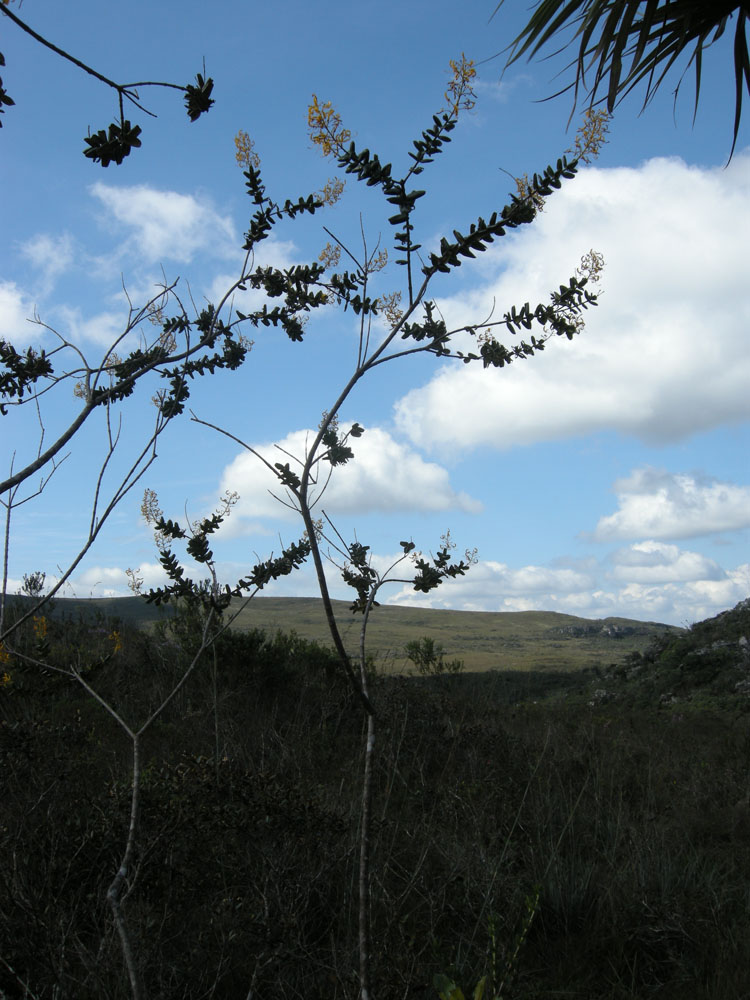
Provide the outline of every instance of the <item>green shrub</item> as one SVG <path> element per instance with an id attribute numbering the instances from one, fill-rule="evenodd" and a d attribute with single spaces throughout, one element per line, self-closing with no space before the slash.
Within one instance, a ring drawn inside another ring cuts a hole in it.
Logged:
<path id="1" fill-rule="evenodd" d="M 446 662 L 444 658 L 445 654 L 443 646 L 429 637 L 423 637 L 422 639 L 409 642 L 405 647 L 406 655 L 415 665 L 420 675 L 425 676 L 456 675 L 464 671 L 464 664 L 462 660 L 456 659 Z"/>

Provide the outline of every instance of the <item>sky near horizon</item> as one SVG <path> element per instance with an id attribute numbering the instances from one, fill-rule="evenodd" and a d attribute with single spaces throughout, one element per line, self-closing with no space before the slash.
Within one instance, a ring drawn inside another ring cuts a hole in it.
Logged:
<path id="1" fill-rule="evenodd" d="M 390 566 L 405 538 L 434 553 L 447 529 L 460 553 L 477 547 L 479 560 L 467 575 L 423 596 L 398 583 L 380 593 L 390 603 L 484 611 L 551 610 L 589 617 L 619 616 L 685 625 L 732 607 L 750 593 L 750 130 L 745 119 L 730 163 L 734 100 L 731 37 L 707 53 L 696 121 L 689 73 L 675 102 L 676 70 L 644 113 L 640 91 L 618 106 L 601 156 L 550 198 L 534 223 L 510 234 L 435 286 L 434 298 L 449 325 L 480 322 L 492 311 L 546 300 L 592 248 L 605 257 L 600 302 L 575 340 L 555 339 L 540 356 L 497 370 L 419 356 L 378 368 L 352 393 L 341 414 L 342 427 L 359 421 L 366 433 L 354 442 L 355 460 L 334 473 L 323 504 L 343 536 L 369 545 L 377 568 Z M 543 170 L 574 143 L 570 94 L 543 101 L 571 77 L 555 77 L 572 55 L 505 66 L 498 54 L 522 28 L 528 4 L 507 0 L 493 18 L 494 2 L 385 1 L 376 8 L 360 2 L 214 2 L 55 5 L 48 0 L 28 0 L 13 7 L 40 34 L 118 82 L 149 79 L 188 83 L 204 68 L 215 80 L 215 107 L 190 124 L 177 91 L 141 90 L 155 120 L 132 108 L 144 146 L 106 170 L 82 157 L 83 137 L 115 119 L 115 93 L 35 43 L 5 18 L 0 18 L 3 84 L 17 104 L 6 109 L 0 134 L 0 336 L 18 347 L 54 345 L 53 334 L 27 320 L 36 315 L 93 358 L 103 353 L 127 322 L 128 301 L 142 305 L 166 276 L 197 302 L 217 300 L 239 273 L 243 232 L 252 213 L 232 139 L 241 128 L 254 138 L 268 192 L 280 201 L 319 189 L 335 171 L 308 139 L 306 112 L 312 93 L 333 103 L 358 144 L 398 168 L 444 98 L 450 60 L 464 53 L 478 64 L 477 105 L 462 116 L 451 143 L 419 179 L 427 193 L 414 216 L 425 251 L 507 203 L 516 176 Z M 147 586 L 163 582 L 152 532 L 139 513 L 143 487 L 155 490 L 167 518 L 201 517 L 215 508 L 224 489 L 241 495 L 215 545 L 220 575 L 229 584 L 300 535 L 303 526 L 267 492 L 274 485 L 252 454 L 186 416 L 173 422 L 159 442 L 159 459 L 115 511 L 65 593 L 79 597 L 128 595 L 126 568 L 137 570 Z M 297 455 L 349 376 L 356 361 L 357 333 L 351 314 L 327 309 L 309 319 L 302 345 L 271 328 L 246 331 L 255 344 L 243 368 L 197 381 L 189 404 L 196 414 L 271 456 L 276 444 Z M 104 422 L 95 413 L 42 493 L 13 510 L 7 588 L 14 593 L 26 573 L 68 567 L 86 530 L 105 441 Z M 324 224 L 347 243 L 389 244 L 388 208 L 378 191 L 350 180 L 338 205 L 277 228 L 256 263 L 284 267 L 314 260 L 327 240 Z M 0 418 L 0 457 L 4 471 L 33 459 L 39 445 L 37 415 L 27 406 Z M 153 386 L 122 405 L 123 438 L 103 482 L 110 486 L 149 432 Z M 41 401 L 46 443 L 55 438 L 78 404 L 67 385 Z M 266 589 L 268 595 L 316 596 L 312 565 Z M 402 270 L 391 264 L 381 276 L 383 292 L 398 288 Z M 331 567 L 333 597 L 351 596 Z"/>

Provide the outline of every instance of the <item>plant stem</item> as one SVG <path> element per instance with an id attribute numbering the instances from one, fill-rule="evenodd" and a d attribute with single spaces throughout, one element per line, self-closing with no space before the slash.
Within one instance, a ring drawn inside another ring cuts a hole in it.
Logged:
<path id="1" fill-rule="evenodd" d="M 129 977 L 132 1000 L 143 1000 L 144 996 L 133 951 L 132 944 L 126 922 L 120 906 L 120 897 L 132 857 L 138 820 L 140 801 L 140 741 L 139 734 L 132 734 L 133 746 L 133 771 L 130 821 L 125 850 L 120 867 L 108 889 L 106 896 L 112 910 L 115 923 L 120 939 L 123 956 Z"/>

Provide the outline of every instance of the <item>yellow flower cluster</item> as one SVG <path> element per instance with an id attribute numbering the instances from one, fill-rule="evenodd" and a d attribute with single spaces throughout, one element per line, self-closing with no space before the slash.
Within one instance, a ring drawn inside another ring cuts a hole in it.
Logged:
<path id="1" fill-rule="evenodd" d="M 145 488 L 143 497 L 140 508 L 140 512 L 147 524 L 151 525 L 163 517 L 163 513 L 160 507 L 157 493 L 149 488 Z"/>
<path id="2" fill-rule="evenodd" d="M 528 174 L 525 174 L 521 177 L 515 178 L 518 195 L 522 200 L 531 200 L 535 210 L 539 212 L 543 211 L 545 203 L 544 197 L 532 188 Z"/>
<path id="3" fill-rule="evenodd" d="M 235 157 L 238 164 L 246 169 L 253 168 L 257 170 L 260 166 L 260 158 L 254 149 L 255 144 L 246 131 L 240 130 L 237 134 L 234 139 L 236 150 Z"/>
<path id="4" fill-rule="evenodd" d="M 144 518 L 149 526 L 153 525 L 158 521 L 163 518 L 163 512 L 159 505 L 158 496 L 155 491 L 148 488 L 144 490 L 144 494 L 140 509 L 141 514 Z M 154 536 L 156 544 L 160 551 L 164 551 L 168 546 L 168 537 L 162 532 L 155 529 Z"/>
<path id="5" fill-rule="evenodd" d="M 115 654 L 119 652 L 123 649 L 123 644 L 121 634 L 118 630 L 113 630 L 108 637 L 113 644 L 113 653 Z"/>
<path id="6" fill-rule="evenodd" d="M 605 265 L 603 254 L 591 249 L 588 254 L 583 255 L 579 266 L 576 270 L 577 275 L 581 278 L 585 278 L 590 282 L 598 282 Z"/>
<path id="7" fill-rule="evenodd" d="M 43 616 L 33 616 L 33 630 L 36 637 L 39 642 L 43 641 L 46 637 L 47 633 L 47 619 Z"/>
<path id="8" fill-rule="evenodd" d="M 322 189 L 318 193 L 319 199 L 325 204 L 332 206 L 340 199 L 345 187 L 345 182 L 340 179 L 334 178 L 328 180 Z"/>
<path id="9" fill-rule="evenodd" d="M 4 645 L 0 642 L 0 664 L 8 664 L 11 659 L 10 653 L 5 649 Z M 2 675 L 0 675 L 0 689 L 9 686 L 12 682 L 11 676 L 7 671 L 3 671 Z"/>
<path id="10" fill-rule="evenodd" d="M 583 122 L 577 131 L 574 146 L 566 151 L 573 154 L 575 158 L 584 163 L 589 163 L 599 156 L 602 147 L 607 141 L 610 117 L 606 111 L 589 109 L 584 113 Z"/>
<path id="11" fill-rule="evenodd" d="M 129 567 L 126 570 L 126 576 L 128 580 L 128 586 L 135 596 L 140 596 L 144 581 L 143 577 L 139 576 L 140 568 L 134 570 Z"/>
<path id="12" fill-rule="evenodd" d="M 383 249 L 378 251 L 372 255 L 368 263 L 368 269 L 370 273 L 381 271 L 387 266 L 388 260 L 388 256 L 387 249 Z"/>
<path id="13" fill-rule="evenodd" d="M 313 94 L 311 103 L 308 108 L 308 125 L 310 138 L 314 144 L 320 146 L 323 155 L 340 154 L 351 139 L 351 132 L 343 126 L 341 117 L 334 109 L 331 102 L 319 103 L 317 95 Z"/>
<path id="14" fill-rule="evenodd" d="M 590 283 L 598 283 L 605 266 L 604 255 L 592 249 L 587 254 L 583 255 L 576 273 L 578 279 L 585 279 Z M 585 320 L 583 315 L 571 308 L 561 307 L 560 312 L 563 317 L 573 324 L 577 332 L 581 332 L 585 326 Z"/>
<path id="15" fill-rule="evenodd" d="M 403 316 L 403 312 L 399 307 L 402 295 L 400 290 L 378 297 L 378 308 L 382 311 L 391 327 L 395 327 L 400 321 Z"/>
<path id="16" fill-rule="evenodd" d="M 447 103 L 447 109 L 452 116 L 457 117 L 461 110 L 471 110 L 475 105 L 477 96 L 473 89 L 473 82 L 478 74 L 473 60 L 469 59 L 462 52 L 460 60 L 450 60 L 449 64 L 453 75 L 444 96 Z"/>
<path id="17" fill-rule="evenodd" d="M 598 111 L 589 108 L 584 114 L 583 122 L 577 131 L 574 146 L 565 151 L 573 155 L 578 161 L 588 164 L 600 155 L 602 147 L 608 140 L 609 125 L 610 115 L 605 111 Z M 542 212 L 546 201 L 543 196 L 533 190 L 529 176 L 525 174 L 521 177 L 514 178 L 520 199 L 530 199 L 536 212 Z"/>
<path id="18" fill-rule="evenodd" d="M 318 257 L 319 262 L 327 269 L 334 268 L 338 266 L 341 256 L 341 250 L 339 246 L 334 246 L 330 241 L 326 243 Z"/>

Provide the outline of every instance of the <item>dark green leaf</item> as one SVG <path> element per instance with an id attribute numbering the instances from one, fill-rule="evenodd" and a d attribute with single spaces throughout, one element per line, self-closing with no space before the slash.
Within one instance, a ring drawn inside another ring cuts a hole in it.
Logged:
<path id="1" fill-rule="evenodd" d="M 105 168 L 113 161 L 119 166 L 130 153 L 132 148 L 137 148 L 141 146 L 140 134 L 142 129 L 138 126 L 132 126 L 128 120 L 123 120 L 120 125 L 111 123 L 107 132 L 100 130 L 92 136 L 90 135 L 84 139 L 89 148 L 84 151 L 84 156 L 98 162 Z"/>
<path id="2" fill-rule="evenodd" d="M 201 74 L 197 74 L 196 80 L 197 86 L 186 85 L 184 98 L 188 116 L 193 123 L 215 103 L 211 96 L 214 84 L 213 78 L 204 79 Z"/>

